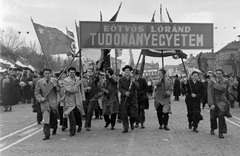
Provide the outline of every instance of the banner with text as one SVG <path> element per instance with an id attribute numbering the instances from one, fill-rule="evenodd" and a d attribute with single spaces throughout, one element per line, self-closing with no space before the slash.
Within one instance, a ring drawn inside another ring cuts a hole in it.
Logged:
<path id="1" fill-rule="evenodd" d="M 111 49 L 150 49 L 213 49 L 213 23 L 150 23 L 128 22 L 102 22 L 84 21 L 80 21 L 80 30 L 79 34 L 80 38 L 80 48 L 88 48 Z"/>

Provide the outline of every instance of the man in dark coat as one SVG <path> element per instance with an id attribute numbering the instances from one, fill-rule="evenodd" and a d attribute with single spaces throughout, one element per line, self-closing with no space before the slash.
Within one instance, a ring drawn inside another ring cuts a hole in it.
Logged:
<path id="1" fill-rule="evenodd" d="M 147 94 L 148 88 L 147 81 L 143 78 L 140 77 L 140 73 L 139 70 L 135 70 L 137 71 L 133 72 L 135 75 L 136 81 L 137 81 L 139 85 L 139 89 L 137 91 L 138 108 L 138 119 L 137 117 L 135 128 L 138 128 L 139 127 L 139 123 L 141 123 L 141 127 L 142 129 L 145 128 L 144 124 L 145 120 L 145 112 L 144 110 L 149 108 L 149 103 Z"/>
<path id="2" fill-rule="evenodd" d="M 40 124 L 41 124 L 41 123 L 43 119 L 43 117 L 40 104 L 36 99 L 35 95 L 33 98 L 33 104 L 32 106 L 35 113 L 36 111 L 37 115 L 37 123 Z M 42 70 L 39 74 L 39 77 L 38 78 L 34 78 L 33 81 L 32 90 L 35 91 L 35 88 L 38 80 L 44 77 Z"/>
<path id="3" fill-rule="evenodd" d="M 123 125 L 123 129 L 122 133 L 127 133 L 129 128 L 129 124 L 128 117 L 130 117 L 130 121 L 131 129 L 134 130 L 134 123 L 136 119 L 138 116 L 138 111 L 137 94 L 137 90 L 139 87 L 138 83 L 136 81 L 135 83 L 135 78 L 131 76 L 132 67 L 128 65 L 127 65 L 121 70 L 124 72 L 124 76 L 119 80 L 119 90 L 121 94 L 121 98 L 120 113 Z"/>
<path id="4" fill-rule="evenodd" d="M 208 83 L 210 79 L 210 76 L 208 75 L 205 76 L 205 81 L 203 82 L 204 86 L 204 94 L 202 100 L 202 109 L 204 109 L 206 104 L 208 103 L 208 93 L 207 89 L 208 87 Z"/>
<path id="5" fill-rule="evenodd" d="M 238 77 L 237 80 L 238 80 L 238 84 L 237 88 L 238 96 L 237 101 L 239 104 L 239 108 L 240 106 L 240 77 Z"/>
<path id="6" fill-rule="evenodd" d="M 112 68 L 108 68 L 106 72 L 106 81 L 104 97 L 103 104 L 103 109 L 104 119 L 106 123 L 105 126 L 106 129 L 110 123 L 111 125 L 111 130 L 114 130 L 114 128 L 116 121 L 117 114 L 119 110 L 118 92 L 118 88 L 117 86 L 118 82 L 116 77 L 117 76 L 113 75 L 114 71 Z"/>
<path id="7" fill-rule="evenodd" d="M 180 81 L 178 77 L 178 75 L 175 76 L 174 89 L 174 97 L 175 95 L 174 101 L 179 101 L 180 91 L 181 93 L 180 88 Z"/>
<path id="8" fill-rule="evenodd" d="M 189 129 L 192 129 L 193 126 L 193 132 L 198 132 L 197 128 L 198 128 L 199 121 L 202 120 L 202 115 L 200 114 L 201 110 L 200 105 L 201 98 L 203 97 L 204 91 L 204 86 L 202 82 L 198 80 L 199 76 L 199 73 L 195 71 L 192 74 L 192 79 L 188 81 L 186 85 L 187 87 L 187 95 L 185 100 L 187 107 L 187 114 L 189 125 Z"/>

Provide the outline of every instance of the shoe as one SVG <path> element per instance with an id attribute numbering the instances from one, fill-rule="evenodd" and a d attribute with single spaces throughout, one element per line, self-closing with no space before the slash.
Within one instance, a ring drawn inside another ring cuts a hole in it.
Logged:
<path id="1" fill-rule="evenodd" d="M 108 122 L 106 122 L 105 127 L 106 129 L 108 127 L 110 123 Z"/>
<path id="2" fill-rule="evenodd" d="M 121 120 L 119 119 L 116 121 L 119 123 L 121 123 Z"/>
<path id="3" fill-rule="evenodd" d="M 77 130 L 77 132 L 81 132 L 82 129 L 83 128 L 79 126 Z"/>
<path id="4" fill-rule="evenodd" d="M 131 130 L 134 130 L 134 124 L 131 124 Z"/>
<path id="5" fill-rule="evenodd" d="M 63 127 L 62 129 L 63 133 L 67 128 L 65 127 Z"/>
<path id="6" fill-rule="evenodd" d="M 5 109 L 4 112 L 7 112 L 9 110 Z"/>
<path id="7" fill-rule="evenodd" d="M 192 123 L 189 123 L 189 129 L 192 129 Z"/>
<path id="8" fill-rule="evenodd" d="M 139 126 L 138 122 L 135 126 L 135 128 L 138 128 Z"/>
<path id="9" fill-rule="evenodd" d="M 163 129 L 161 125 L 159 128 L 159 129 Z"/>
<path id="10" fill-rule="evenodd" d="M 75 135 L 76 134 L 70 134 L 69 137 L 71 137 Z"/>
<path id="11" fill-rule="evenodd" d="M 223 134 L 221 133 L 219 133 L 219 138 L 224 138 Z"/>
<path id="12" fill-rule="evenodd" d="M 142 130 L 143 129 L 145 128 L 145 127 L 143 123 L 141 125 Z"/>
<path id="13" fill-rule="evenodd" d="M 56 135 L 57 129 L 53 129 L 52 134 L 52 135 Z"/>
<path id="14" fill-rule="evenodd" d="M 215 135 L 214 130 L 210 130 L 210 134 L 213 135 Z"/>
<path id="15" fill-rule="evenodd" d="M 102 119 L 101 115 L 99 119 L 101 119 L 102 121 Z"/>
<path id="16" fill-rule="evenodd" d="M 111 127 L 111 130 L 115 130 L 115 128 L 113 127 Z"/>
<path id="17" fill-rule="evenodd" d="M 51 138 L 46 136 L 44 136 L 46 137 L 41 140 L 47 140 Z"/>
<path id="18" fill-rule="evenodd" d="M 41 125 L 41 122 L 37 122 L 38 125 Z"/>
<path id="19" fill-rule="evenodd" d="M 129 130 L 125 129 L 121 132 L 123 133 L 127 133 L 128 131 Z"/>
<path id="20" fill-rule="evenodd" d="M 86 131 L 91 131 L 90 127 L 86 127 Z"/>
<path id="21" fill-rule="evenodd" d="M 164 126 L 164 130 L 165 130 L 169 131 L 170 129 L 166 126 Z"/>
<path id="22" fill-rule="evenodd" d="M 8 111 L 10 111 L 8 112 L 12 111 L 12 107 L 10 107 Z"/>
<path id="23" fill-rule="evenodd" d="M 198 128 L 193 128 L 193 131 L 197 133 L 200 132 L 196 129 Z"/>

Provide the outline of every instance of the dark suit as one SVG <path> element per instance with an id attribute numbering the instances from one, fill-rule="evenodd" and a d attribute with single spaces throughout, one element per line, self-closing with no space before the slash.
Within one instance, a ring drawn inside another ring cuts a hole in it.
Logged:
<path id="1" fill-rule="evenodd" d="M 188 114 L 187 115 L 190 126 L 191 125 L 195 128 L 197 128 L 199 122 L 202 118 L 201 114 L 200 101 L 204 94 L 204 86 L 202 82 L 198 81 L 197 80 L 194 84 L 193 80 L 189 80 L 187 83 L 187 95 L 185 101 L 187 106 L 187 110 Z M 192 91 L 196 96 L 194 99 L 191 95 L 192 94 L 189 85 L 191 85 Z"/>
<path id="2" fill-rule="evenodd" d="M 203 104 L 202 108 L 204 109 L 206 103 L 208 103 L 208 99 L 207 101 L 208 95 L 208 90 L 207 92 L 208 85 L 208 81 L 207 80 L 203 83 L 204 85 L 204 94 L 202 100 L 202 106 Z"/>
<path id="3" fill-rule="evenodd" d="M 139 85 L 139 87 L 137 91 L 138 107 L 138 116 L 137 123 L 144 123 L 145 121 L 145 114 L 144 109 L 148 109 L 149 107 L 149 103 L 147 94 L 148 88 L 147 81 L 143 78 L 139 77 L 137 80 L 137 81 Z"/>
<path id="4" fill-rule="evenodd" d="M 137 94 L 137 90 L 139 87 L 138 83 L 136 82 L 132 83 L 132 88 L 131 86 L 130 92 L 129 89 L 129 87 L 131 83 L 131 76 L 128 80 L 125 76 L 121 78 L 120 77 L 119 84 L 119 90 L 121 94 L 121 98 L 120 113 L 121 119 L 122 117 L 123 127 L 124 129 L 128 129 L 129 128 L 128 115 L 130 118 L 130 124 L 133 125 L 135 121 L 135 117 L 136 119 L 138 116 L 138 111 Z M 126 97 L 126 91 L 127 93 L 129 90 L 130 93 L 130 97 Z M 125 104 L 125 100 L 127 98 L 126 102 Z"/>
<path id="5" fill-rule="evenodd" d="M 180 91 L 181 93 L 180 86 L 180 80 L 177 78 L 176 77 L 174 84 L 174 93 L 175 99 L 173 100 L 179 101 Z"/>

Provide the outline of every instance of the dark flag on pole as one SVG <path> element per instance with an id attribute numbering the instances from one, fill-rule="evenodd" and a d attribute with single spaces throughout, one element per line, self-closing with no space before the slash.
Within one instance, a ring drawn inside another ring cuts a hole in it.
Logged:
<path id="1" fill-rule="evenodd" d="M 166 7 L 166 11 L 169 21 L 169 22 L 173 22 L 173 21 L 170 16 L 168 11 Z"/>
<path id="2" fill-rule="evenodd" d="M 97 62 L 97 69 L 101 70 L 102 72 L 105 67 L 105 69 L 111 66 L 110 61 L 110 53 L 111 49 L 102 49 L 101 52 L 101 56 L 100 58 Z M 123 2 L 121 2 L 119 7 L 117 11 L 114 15 L 110 20 L 111 21 L 116 21 L 116 20 L 118 16 L 118 14 L 120 10 L 122 3 Z M 102 15 L 100 11 L 100 20 L 102 20 Z"/>
<path id="3" fill-rule="evenodd" d="M 59 29 L 45 26 L 32 22 L 38 38 L 43 51 L 45 53 L 50 54 L 48 55 L 55 54 L 67 54 L 70 50 L 71 52 L 71 43 L 68 36 L 61 31 Z"/>
<path id="4" fill-rule="evenodd" d="M 208 67 L 208 63 L 207 60 L 208 62 L 207 58 L 206 58 L 202 56 L 202 52 L 201 52 L 198 57 L 197 59 L 198 67 L 201 72 L 206 74 L 207 72 Z"/>
<path id="5" fill-rule="evenodd" d="M 70 51 L 66 54 L 69 55 L 74 56 L 76 48 L 74 36 L 73 32 L 68 30 L 66 26 L 66 31 L 70 44 L 71 48 Z"/>

